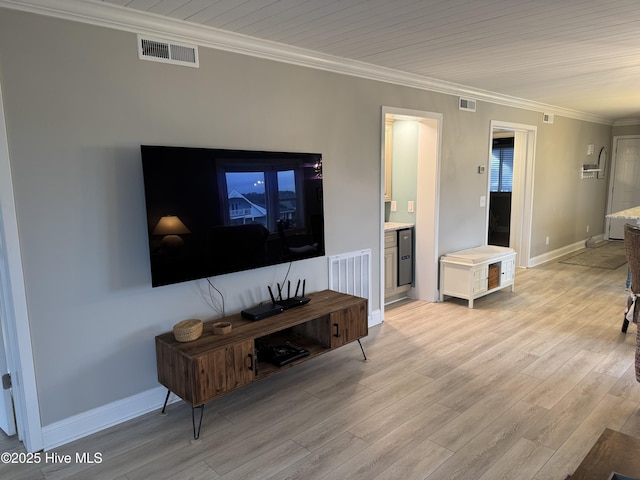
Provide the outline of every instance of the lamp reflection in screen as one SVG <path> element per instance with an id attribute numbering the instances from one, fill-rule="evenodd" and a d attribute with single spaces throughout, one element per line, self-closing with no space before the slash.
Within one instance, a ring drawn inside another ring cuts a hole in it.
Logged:
<path id="1" fill-rule="evenodd" d="M 174 249 L 184 245 L 184 240 L 179 236 L 183 234 L 190 234 L 190 231 L 180 219 L 179 217 L 172 215 L 168 215 L 160 218 L 152 232 L 153 235 L 164 235 L 161 241 L 163 247 Z"/>

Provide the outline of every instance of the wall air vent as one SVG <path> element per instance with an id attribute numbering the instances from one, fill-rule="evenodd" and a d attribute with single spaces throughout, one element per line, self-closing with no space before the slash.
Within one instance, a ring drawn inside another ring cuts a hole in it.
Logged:
<path id="1" fill-rule="evenodd" d="M 547 113 L 543 113 L 543 123 L 549 124 L 553 124 L 554 122 L 554 114 Z"/>
<path id="2" fill-rule="evenodd" d="M 199 68 L 199 63 L 197 46 L 177 43 L 165 40 L 138 35 L 137 39 L 138 43 L 138 57 L 141 59 L 165 63 L 194 67 Z"/>
<path id="3" fill-rule="evenodd" d="M 459 97 L 459 109 L 462 110 L 471 112 L 475 112 L 476 110 L 476 100 L 467 98 Z"/>

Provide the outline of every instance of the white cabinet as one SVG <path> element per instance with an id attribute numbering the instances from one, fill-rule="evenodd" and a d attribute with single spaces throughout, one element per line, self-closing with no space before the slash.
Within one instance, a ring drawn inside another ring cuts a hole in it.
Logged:
<path id="1" fill-rule="evenodd" d="M 473 300 L 498 290 L 508 287 L 514 292 L 515 267 L 516 252 L 510 248 L 490 245 L 486 245 L 443 255 L 440 260 L 440 301 L 443 301 L 445 296 L 451 296 L 468 300 L 468 308 L 473 308 Z"/>
<path id="2" fill-rule="evenodd" d="M 397 247 L 392 247 L 388 248 L 385 248 L 384 254 L 385 290 L 385 298 L 395 295 L 397 282 Z"/>
<path id="3" fill-rule="evenodd" d="M 398 243 L 397 238 L 398 234 L 397 230 L 385 231 L 384 268 L 384 288 L 385 303 L 389 303 L 406 297 L 412 285 L 406 285 L 398 286 Z"/>

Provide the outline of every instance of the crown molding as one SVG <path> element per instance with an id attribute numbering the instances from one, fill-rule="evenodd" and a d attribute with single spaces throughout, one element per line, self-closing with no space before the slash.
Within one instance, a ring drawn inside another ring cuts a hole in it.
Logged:
<path id="1" fill-rule="evenodd" d="M 640 125 L 640 118 L 630 118 L 626 119 L 622 119 L 616 120 L 613 124 L 613 126 L 631 126 Z"/>
<path id="2" fill-rule="evenodd" d="M 220 50 L 363 78 L 456 96 L 463 96 L 490 103 L 544 113 L 552 113 L 556 115 L 600 124 L 613 125 L 613 121 L 609 118 L 537 102 L 409 73 L 295 47 L 171 18 L 95 0 L 0 0 L 0 7 L 23 11 L 136 33 L 160 36 L 169 40 L 188 43 Z"/>

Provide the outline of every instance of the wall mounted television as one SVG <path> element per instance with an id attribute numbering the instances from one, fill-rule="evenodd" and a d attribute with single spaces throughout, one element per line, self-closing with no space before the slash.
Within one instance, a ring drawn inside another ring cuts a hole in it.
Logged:
<path id="1" fill-rule="evenodd" d="M 324 228 L 321 154 L 142 145 L 141 150 L 152 283 L 154 287 L 246 270 L 324 255 Z"/>

